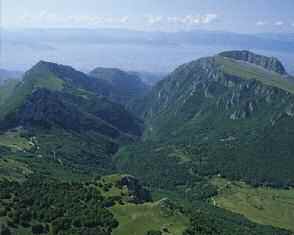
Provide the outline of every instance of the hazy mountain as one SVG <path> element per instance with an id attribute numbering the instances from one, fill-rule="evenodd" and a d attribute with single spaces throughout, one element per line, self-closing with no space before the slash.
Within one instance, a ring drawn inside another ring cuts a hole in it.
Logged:
<path id="1" fill-rule="evenodd" d="M 134 74 L 141 78 L 143 82 L 149 85 L 149 86 L 153 86 L 159 81 L 165 77 L 165 73 L 155 73 L 143 71 L 129 71 L 129 73 Z"/>
<path id="2" fill-rule="evenodd" d="M 17 80 L 21 79 L 22 75 L 22 73 L 18 71 L 11 71 L 3 69 L 0 69 L 0 86 L 4 81 L 14 79 L 12 80 Z"/>
<path id="3" fill-rule="evenodd" d="M 145 71 L 159 73 L 166 73 L 171 71 L 179 65 L 200 57 L 211 55 L 223 50 L 242 49 L 252 49 L 266 55 L 273 55 L 282 60 L 289 72 L 292 72 L 291 68 L 294 60 L 293 55 L 293 40 L 291 41 L 291 35 L 281 34 L 241 34 L 226 32 L 202 31 L 198 30 L 194 31 L 170 32 L 148 32 L 119 29 L 68 29 L 47 29 L 5 30 L 2 32 L 3 38 L 2 66 L 9 69 L 26 70 L 38 61 L 43 60 L 55 61 L 64 64 L 69 64 L 84 71 L 88 71 L 98 65 L 105 67 L 113 67 L 125 70 Z M 22 50 L 21 54 L 17 53 Z M 74 56 L 72 51 L 75 51 Z"/>
<path id="4" fill-rule="evenodd" d="M 147 84 L 143 82 L 139 76 L 135 74 L 126 72 L 119 69 L 111 68 L 104 68 L 98 67 L 100 68 L 96 68 L 89 73 L 90 76 L 103 81 L 107 83 L 112 89 L 112 95 L 113 99 L 120 103 L 124 105 L 128 104 L 131 101 L 137 98 L 143 97 L 146 93 L 147 94 L 150 88 Z"/>

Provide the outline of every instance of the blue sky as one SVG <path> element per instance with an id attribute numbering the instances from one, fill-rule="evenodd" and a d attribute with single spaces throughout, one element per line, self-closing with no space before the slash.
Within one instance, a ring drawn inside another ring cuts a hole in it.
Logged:
<path id="1" fill-rule="evenodd" d="M 247 33 L 266 32 L 294 32 L 294 0 L 182 0 L 2 0 L 2 26 L 6 28 L 19 27 L 17 28 L 30 27 L 72 27 L 103 28 L 114 27 L 135 29 L 142 30 L 155 30 L 172 31 L 198 29 L 219 30 Z"/>

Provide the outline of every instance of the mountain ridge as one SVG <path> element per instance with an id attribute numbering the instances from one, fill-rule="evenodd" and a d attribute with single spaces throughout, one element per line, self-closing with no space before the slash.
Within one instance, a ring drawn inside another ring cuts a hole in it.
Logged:
<path id="1" fill-rule="evenodd" d="M 189 174 L 220 175 L 233 179 L 243 180 L 254 185 L 266 185 L 278 187 L 294 186 L 294 175 L 290 173 L 294 163 L 293 152 L 292 132 L 294 127 L 293 112 L 294 104 L 293 87 L 292 82 L 285 79 L 283 75 L 259 67 L 254 64 L 244 63 L 237 60 L 216 55 L 217 56 L 202 58 L 180 66 L 173 72 L 155 86 L 142 103 L 135 107 L 135 111 L 145 120 L 146 126 L 142 150 L 149 141 L 159 146 L 173 146 L 179 152 L 188 152 L 187 169 L 192 168 Z M 128 150 L 123 152 L 119 161 L 127 165 L 134 164 L 135 158 L 131 158 L 128 163 Z M 148 150 L 149 154 L 140 151 L 141 147 L 137 147 L 137 157 L 145 159 L 145 157 L 154 155 L 153 150 Z M 152 170 L 152 160 L 149 158 L 150 167 Z"/>
<path id="2" fill-rule="evenodd" d="M 6 90 L 6 94 L 0 97 L 0 110 L 6 112 L 0 122 L 0 225 L 4 224 L 4 232 L 36 234 L 114 234 L 121 235 L 137 233 L 141 235 L 160 234 L 195 235 L 200 234 L 269 234 L 290 235 L 289 231 L 251 222 L 242 216 L 217 207 L 221 192 L 233 190 L 240 180 L 255 186 L 269 186 L 288 189 L 294 185 L 293 163 L 294 147 L 294 89 L 284 75 L 271 71 L 274 67 L 262 66 L 218 55 L 197 60 L 180 66 L 166 78 L 153 87 L 151 91 L 144 96 L 145 87 L 136 75 L 115 69 L 97 69 L 95 76 L 80 72 L 69 66 L 41 61 L 26 73 L 22 81 Z M 280 197 L 276 188 L 269 201 L 279 204 L 285 197 Z M 257 210 L 263 211 L 263 199 L 250 204 Z M 270 224 L 292 229 L 288 221 Z M 135 89 L 139 83 L 141 91 L 128 96 L 128 92 Z M 287 212 L 287 206 L 282 206 L 281 215 Z M 293 199 L 286 196 L 287 202 L 292 203 Z M 270 220 L 265 218 L 265 225 Z"/>
<path id="3" fill-rule="evenodd" d="M 249 51 L 244 50 L 242 51 L 228 51 L 220 53 L 218 54 L 221 56 L 243 61 L 260 66 L 270 71 L 276 72 L 282 75 L 287 75 L 287 73 L 284 66 L 283 65 L 277 58 L 273 57 L 268 57 L 260 55 L 254 53 Z"/>

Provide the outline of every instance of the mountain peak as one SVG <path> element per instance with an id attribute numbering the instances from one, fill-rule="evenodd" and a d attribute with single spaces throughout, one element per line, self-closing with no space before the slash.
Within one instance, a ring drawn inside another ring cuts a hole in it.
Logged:
<path id="1" fill-rule="evenodd" d="M 52 62 L 41 60 L 35 64 L 32 68 L 33 70 L 33 68 L 48 67 L 48 68 L 51 67 L 56 67 L 60 65 L 57 64 Z"/>
<path id="2" fill-rule="evenodd" d="M 41 79 L 48 78 L 49 75 L 55 77 L 64 81 L 65 82 L 73 83 L 78 84 L 84 81 L 88 82 L 89 78 L 87 75 L 79 71 L 74 69 L 73 67 L 66 65 L 59 64 L 51 62 L 41 60 L 36 64 L 29 70 L 26 73 L 25 79 L 27 77 L 32 78 L 30 77 L 34 77 L 37 79 Z"/>
<path id="3" fill-rule="evenodd" d="M 283 65 L 277 58 L 273 57 L 269 57 L 253 53 L 253 52 L 246 50 L 233 50 L 231 51 L 226 51 L 219 54 L 217 54 L 224 57 L 231 58 L 237 60 L 243 61 L 260 66 L 270 71 L 278 73 L 282 75 L 287 75 L 287 73 Z"/>
<path id="4" fill-rule="evenodd" d="M 41 60 L 35 65 L 48 65 L 52 64 L 57 65 L 57 64 L 52 62 Z"/>
<path id="5" fill-rule="evenodd" d="M 37 71 L 41 70 L 43 71 L 45 69 L 53 72 L 56 71 L 56 72 L 60 70 L 75 70 L 72 67 L 55 63 L 47 61 L 41 60 L 33 66 L 29 71 L 34 70 L 32 71 Z"/>

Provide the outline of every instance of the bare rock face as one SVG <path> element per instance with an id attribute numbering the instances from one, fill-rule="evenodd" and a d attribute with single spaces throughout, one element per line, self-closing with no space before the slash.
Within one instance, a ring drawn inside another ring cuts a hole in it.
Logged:
<path id="1" fill-rule="evenodd" d="M 249 51 L 244 50 L 242 51 L 228 51 L 220 53 L 221 56 L 234 59 L 243 61 L 257 65 L 262 67 L 270 71 L 272 71 L 283 75 L 287 75 L 287 73 L 283 65 L 277 58 L 273 57 L 268 57 L 256 54 Z"/>

